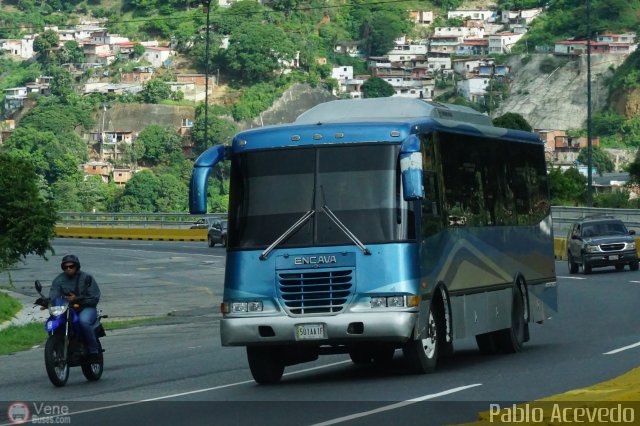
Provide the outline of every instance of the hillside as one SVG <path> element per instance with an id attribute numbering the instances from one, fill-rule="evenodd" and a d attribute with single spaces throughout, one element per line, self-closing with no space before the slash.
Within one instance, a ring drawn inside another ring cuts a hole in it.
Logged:
<path id="1" fill-rule="evenodd" d="M 569 58 L 557 57 L 553 55 L 540 54 L 531 56 L 531 61 L 523 65 L 521 56 L 512 57 L 509 63 L 511 67 L 511 94 L 500 106 L 495 116 L 501 115 L 507 112 L 515 112 L 520 114 L 536 129 L 574 129 L 586 127 L 587 113 L 587 62 L 586 55 Z M 593 113 L 607 108 L 608 90 L 608 81 L 613 74 L 612 68 L 620 66 L 624 61 L 623 55 L 608 54 L 592 55 L 592 99 Z M 541 62 L 549 58 L 557 63 L 556 69 L 551 74 L 540 71 Z"/>

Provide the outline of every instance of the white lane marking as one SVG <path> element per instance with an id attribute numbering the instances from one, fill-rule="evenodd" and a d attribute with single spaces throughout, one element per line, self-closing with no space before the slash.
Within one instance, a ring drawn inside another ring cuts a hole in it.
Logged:
<path id="1" fill-rule="evenodd" d="M 640 283 L 640 281 L 636 281 L 632 280 L 628 282 L 635 283 Z"/>
<path id="2" fill-rule="evenodd" d="M 483 385 L 479 383 L 459 387 L 432 394 L 425 395 L 420 397 L 381 407 L 373 410 L 353 414 L 329 420 L 311 426 L 326 426 L 348 421 L 367 416 L 404 407 L 415 403 L 436 398 L 438 397 L 455 393 L 474 387 Z"/>
<path id="3" fill-rule="evenodd" d="M 573 276 L 557 276 L 557 278 L 570 279 L 582 280 L 586 280 L 588 278 L 583 277 Z"/>
<path id="4" fill-rule="evenodd" d="M 136 246 L 151 246 L 154 244 L 150 243 L 132 243 L 129 245 Z"/>
<path id="5" fill-rule="evenodd" d="M 603 353 L 605 355 L 609 355 L 617 353 L 630 349 L 640 346 L 640 342 L 636 342 L 638 343 L 633 344 L 623 347 L 607 352 Z"/>
<path id="6" fill-rule="evenodd" d="M 64 416 L 69 416 L 83 414 L 100 411 L 117 408 L 135 405 L 178 397 L 222 389 L 235 386 L 252 383 L 255 383 L 254 380 L 249 380 L 207 388 L 190 391 L 147 399 L 122 403 L 99 407 L 67 413 Z M 294 375 L 347 363 L 351 363 L 351 359 L 343 361 L 332 363 L 300 370 L 284 374 L 284 376 Z M 63 416 L 61 415 L 55 415 L 48 417 L 52 419 Z M 0 424 L 0 426 L 10 426 L 14 423 L 6 423 L 4 424 Z M 93 401 L 82 401 L 85 402 L 95 402 Z"/>

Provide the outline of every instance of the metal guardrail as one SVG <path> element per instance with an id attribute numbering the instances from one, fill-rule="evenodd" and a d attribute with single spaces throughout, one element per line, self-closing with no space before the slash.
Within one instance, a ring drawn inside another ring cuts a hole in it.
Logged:
<path id="1" fill-rule="evenodd" d="M 58 226 L 65 227 L 115 228 L 173 229 L 189 229 L 196 220 L 203 218 L 214 218 L 221 219 L 226 217 L 227 213 L 219 213 L 203 215 L 197 215 L 173 213 L 88 213 L 60 212 L 61 220 Z M 597 215 L 609 215 L 620 219 L 630 228 L 640 232 L 640 209 L 623 209 L 576 207 L 552 206 L 552 214 L 555 237 L 565 237 L 571 224 L 578 218 Z"/>
<path id="2" fill-rule="evenodd" d="M 61 218 L 58 227 L 89 228 L 121 228 L 164 229 L 189 229 L 198 219 L 209 218 L 215 218 L 219 219 L 226 218 L 227 213 L 221 213 L 202 215 L 163 213 L 91 213 L 63 212 L 59 214 Z"/>
<path id="3" fill-rule="evenodd" d="M 629 229 L 634 229 L 640 234 L 640 209 L 634 209 L 598 208 L 578 207 L 551 206 L 554 232 L 554 237 L 566 237 L 571 224 L 577 219 L 590 216 L 611 216 L 622 220 Z"/>

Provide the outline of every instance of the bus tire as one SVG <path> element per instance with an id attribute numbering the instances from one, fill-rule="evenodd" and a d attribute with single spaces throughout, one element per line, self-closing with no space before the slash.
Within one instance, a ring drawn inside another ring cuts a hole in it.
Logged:
<path id="1" fill-rule="evenodd" d="M 434 371 L 437 365 L 439 347 L 444 337 L 445 332 L 443 315 L 441 306 L 438 301 L 432 304 L 427 325 L 427 334 L 424 338 L 412 339 L 407 342 L 403 347 L 403 354 L 407 363 L 409 370 L 415 373 L 421 374 L 430 373 Z"/>
<path id="2" fill-rule="evenodd" d="M 511 327 L 495 332 L 494 338 L 498 350 L 503 353 L 515 353 L 522 350 L 525 337 L 525 331 L 526 325 L 525 318 L 524 299 L 519 285 L 516 285 L 513 291 L 513 295 L 511 315 Z"/>
<path id="3" fill-rule="evenodd" d="M 279 382 L 284 372 L 284 363 L 277 347 L 255 347 L 247 346 L 247 356 L 251 373 L 255 381 L 260 384 L 273 384 Z"/>

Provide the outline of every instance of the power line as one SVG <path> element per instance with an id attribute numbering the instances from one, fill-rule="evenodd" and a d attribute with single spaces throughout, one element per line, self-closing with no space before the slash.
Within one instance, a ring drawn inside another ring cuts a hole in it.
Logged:
<path id="1" fill-rule="evenodd" d="M 332 9 L 353 8 L 369 7 L 370 6 L 403 3 L 411 2 L 411 0 L 383 0 L 379 1 L 364 3 L 356 3 L 337 5 L 311 6 L 305 6 L 282 10 L 268 10 L 244 12 L 224 12 L 224 16 L 236 16 L 261 15 L 265 13 L 290 13 L 294 11 L 300 11 L 302 12 L 316 10 Z M 162 21 L 195 20 L 196 16 L 196 10 L 200 13 L 200 9 L 194 9 L 192 16 L 170 17 L 163 17 L 145 18 L 125 20 L 118 20 L 99 22 L 95 25 L 106 26 L 119 24 L 136 23 L 155 22 Z M 58 25 L 52 24 L 44 24 L 42 25 L 27 25 L 15 27 L 0 27 L 0 31 L 7 30 L 16 30 L 35 29 L 43 27 L 53 26 L 65 28 L 73 28 L 80 24 L 62 24 Z"/>

